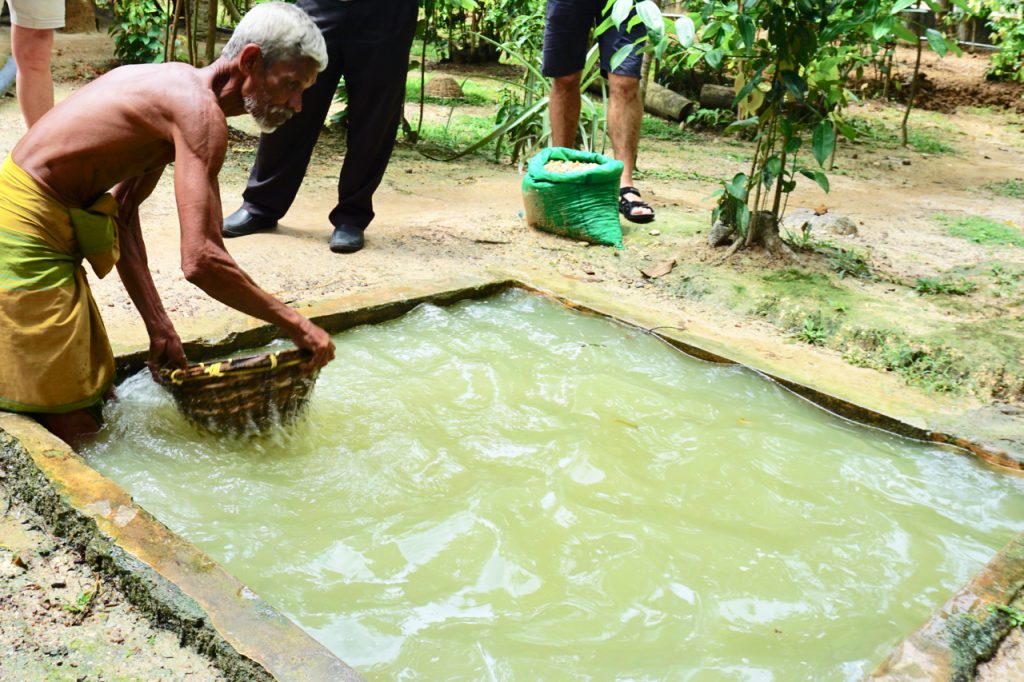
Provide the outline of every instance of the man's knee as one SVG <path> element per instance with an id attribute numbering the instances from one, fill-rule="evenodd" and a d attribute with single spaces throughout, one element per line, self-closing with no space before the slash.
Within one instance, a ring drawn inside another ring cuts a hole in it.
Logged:
<path id="1" fill-rule="evenodd" d="M 14 26 L 12 30 L 12 51 L 19 70 L 26 71 L 37 71 L 44 70 L 49 71 L 52 46 L 54 33 L 52 29 L 36 29 Z"/>
<path id="2" fill-rule="evenodd" d="M 639 80 L 635 78 L 610 74 L 609 77 L 609 87 L 610 97 L 614 98 L 621 101 L 631 101 L 639 97 Z"/>
<path id="3" fill-rule="evenodd" d="M 581 73 L 577 72 L 569 75 L 554 77 L 552 80 L 553 89 L 560 92 L 578 91 L 581 83 Z"/>

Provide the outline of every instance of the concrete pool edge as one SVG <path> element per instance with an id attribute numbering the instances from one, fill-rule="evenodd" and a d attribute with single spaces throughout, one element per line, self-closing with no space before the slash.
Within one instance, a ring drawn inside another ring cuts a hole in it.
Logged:
<path id="1" fill-rule="evenodd" d="M 230 681 L 270 680 L 302 682 L 327 679 L 354 682 L 363 678 L 292 622 L 263 601 L 208 556 L 178 536 L 133 501 L 125 491 L 93 469 L 69 447 L 31 419 L 11 413 L 0 413 L 0 460 L 9 492 L 40 515 L 55 534 L 66 539 L 96 571 L 116 583 L 131 603 L 157 625 L 175 632 L 183 645 L 189 646 L 211 660 Z"/>
<path id="2" fill-rule="evenodd" d="M 955 679 L 973 679 L 976 665 L 991 659 L 1012 627 L 1007 617 L 988 607 L 1009 606 L 1024 593 L 1024 533 L 1009 541 L 971 580 L 943 605 L 934 611 L 924 625 L 904 639 L 877 668 L 869 679 L 890 682 L 921 680 L 945 681 Z"/>

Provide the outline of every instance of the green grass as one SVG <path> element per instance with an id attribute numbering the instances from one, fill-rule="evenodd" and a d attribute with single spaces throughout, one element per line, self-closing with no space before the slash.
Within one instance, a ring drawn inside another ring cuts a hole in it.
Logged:
<path id="1" fill-rule="evenodd" d="M 936 222 L 946 228 L 949 235 L 982 245 L 1003 246 L 1007 245 L 1024 247 L 1024 232 L 1012 225 L 998 222 L 986 217 L 974 215 L 956 216 L 941 213 L 937 213 L 932 217 Z"/>
<path id="2" fill-rule="evenodd" d="M 459 114 L 456 110 L 446 123 L 431 123 L 425 122 L 421 131 L 421 139 L 427 143 L 455 151 L 464 149 L 489 134 L 495 127 L 494 120 L 488 117 L 472 116 Z M 478 150 L 477 154 L 493 153 L 494 142 Z"/>
<path id="3" fill-rule="evenodd" d="M 901 147 L 902 141 L 899 127 L 881 120 L 853 117 L 848 121 L 857 132 L 857 140 L 868 143 L 881 148 L 892 149 L 897 149 Z M 950 134 L 951 130 L 937 130 L 933 128 L 926 128 L 916 125 L 912 119 L 908 126 L 908 147 L 918 152 L 936 155 L 945 154 L 956 154 L 960 151 L 945 140 Z"/>
<path id="4" fill-rule="evenodd" d="M 471 80 L 455 78 L 463 90 L 465 97 L 461 99 L 440 98 L 428 96 L 424 99 L 427 103 L 451 106 L 486 106 L 497 103 L 498 97 L 494 90 L 485 87 Z M 410 72 L 406 84 L 406 102 L 418 102 L 420 95 L 420 81 L 418 72 Z M 436 76 L 427 76 L 427 83 Z"/>
<path id="5" fill-rule="evenodd" d="M 652 179 L 704 183 L 718 185 L 722 179 L 695 171 L 685 170 L 680 170 L 672 168 L 661 168 L 659 169 L 639 169 L 634 172 L 634 178 L 638 180 Z"/>
<path id="6" fill-rule="evenodd" d="M 981 187 L 997 195 L 1010 198 L 1019 199 L 1024 199 L 1024 178 L 1019 178 L 987 183 Z"/>
<path id="7" fill-rule="evenodd" d="M 697 140 L 697 136 L 692 132 L 688 130 L 679 128 L 677 124 L 665 121 L 659 118 L 648 116 L 644 116 L 642 120 L 640 133 L 641 139 L 646 140 L 652 139 L 664 141 L 674 141 L 693 142 Z"/>
<path id="8" fill-rule="evenodd" d="M 914 289 L 921 293 L 928 294 L 951 295 L 963 296 L 973 292 L 976 288 L 976 284 L 965 279 L 954 280 L 938 278 L 924 277 L 916 280 Z"/>

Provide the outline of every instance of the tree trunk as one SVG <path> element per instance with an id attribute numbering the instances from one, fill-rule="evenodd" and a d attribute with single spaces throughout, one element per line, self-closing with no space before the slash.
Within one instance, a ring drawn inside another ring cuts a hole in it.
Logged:
<path id="1" fill-rule="evenodd" d="M 217 34 L 216 29 L 216 25 L 218 9 L 218 0 L 208 0 L 207 5 L 206 46 L 206 50 L 205 55 L 207 64 L 211 64 L 215 60 L 216 40 Z"/>
<path id="2" fill-rule="evenodd" d="M 919 23 L 915 26 L 918 39 L 916 57 L 907 104 L 901 125 L 901 136 L 902 146 L 908 146 L 908 119 L 915 100 L 918 88 L 918 79 L 922 54 L 921 27 Z"/>
<path id="3" fill-rule="evenodd" d="M 736 94 L 732 87 L 709 84 L 705 84 L 701 88 L 699 100 L 701 108 L 712 109 L 733 109 L 733 104 Z"/>
<path id="4" fill-rule="evenodd" d="M 644 102 L 644 107 L 646 112 L 674 121 L 682 121 L 693 109 L 694 103 L 685 97 L 655 82 L 650 82 L 647 86 L 646 96 Z"/>
<path id="5" fill-rule="evenodd" d="M 97 25 L 94 6 L 92 0 L 65 0 L 65 24 L 63 32 L 68 33 L 80 33 L 95 32 L 97 29 Z"/>

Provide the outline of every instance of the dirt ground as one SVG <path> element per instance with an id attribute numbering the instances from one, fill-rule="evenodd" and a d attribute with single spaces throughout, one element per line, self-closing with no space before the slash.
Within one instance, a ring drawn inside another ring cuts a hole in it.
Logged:
<path id="1" fill-rule="evenodd" d="M 725 264 L 706 240 L 716 181 L 747 169 L 750 143 L 699 133 L 643 138 L 637 183 L 657 212 L 657 222 L 641 227 L 624 223 L 625 249 L 591 247 L 531 229 L 523 222 L 519 170 L 476 157 L 447 163 L 428 160 L 412 147 L 399 146 L 375 200 L 377 214 L 362 252 L 341 256 L 327 250 L 328 214 L 336 200 L 337 171 L 344 154 L 343 138 L 331 133 L 321 139 L 297 201 L 276 231 L 228 241 L 228 250 L 262 287 L 294 305 L 462 274 L 555 272 L 603 291 L 627 305 L 670 312 L 685 327 L 705 329 L 728 345 L 807 359 L 847 357 L 841 344 L 811 344 L 787 323 L 800 303 L 781 296 L 789 272 L 804 269 L 833 292 L 822 299 L 858 324 L 897 329 L 924 344 L 946 343 L 981 367 L 968 386 L 952 393 L 922 393 L 925 400 L 950 401 L 964 410 L 1000 405 L 1016 416 L 1024 399 L 1022 355 L 1024 308 L 1024 248 L 972 242 L 952 235 L 934 215 L 979 216 L 1024 234 L 1024 198 L 991 192 L 992 183 L 1024 182 L 1024 121 L 1011 110 L 962 108 L 953 116 L 924 111 L 912 117 L 912 126 L 950 149 L 902 148 L 890 138 L 900 111 L 871 101 L 849 112 L 873 131 L 874 139 L 840 144 L 829 195 L 810 182 L 801 182 L 789 201 L 789 209 L 820 207 L 851 220 L 856 234 L 824 230 L 818 237 L 830 247 L 864 254 L 873 278 L 837 277 L 824 251 L 797 252 L 780 260 L 758 252 L 740 252 Z M 232 312 L 188 283 L 181 277 L 172 175 L 169 171 L 141 211 L 152 276 L 183 339 L 215 334 Z M 101 35 L 57 36 L 58 99 L 109 64 L 110 40 Z M 116 275 L 92 284 L 116 351 L 146 346 L 144 327 Z M 235 119 L 233 140 L 219 183 L 225 214 L 237 208 L 256 146 L 250 121 Z M 968 276 L 979 285 L 969 297 L 945 300 L 928 297 L 913 287 L 917 278 Z M 78 626 L 47 615 L 39 617 L 34 663 L 39 669 L 60 673 L 47 642 Z M 47 572 L 18 583 L 0 602 L 2 623 L 40 600 L 35 594 L 12 598 L 35 585 L 59 583 Z M 24 129 L 13 98 L 0 99 L 0 152 L 11 150 Z M 977 71 L 978 56 L 926 64 L 929 80 L 947 82 Z M 640 271 L 669 260 L 677 261 L 671 273 L 651 279 Z M 38 534 L 27 539 L 28 547 L 53 546 L 60 557 L 60 542 Z M 160 647 L 132 645 L 158 654 L 143 679 L 158 679 Z M 94 580 L 85 572 L 63 581 L 83 588 Z M 432 105 L 427 118 L 443 121 L 448 109 Z M 892 369 L 878 372 L 878 381 L 903 381 Z M 7 523 L 0 538 L 7 547 L 12 525 Z M 9 564 L 14 550 L 4 550 L 0 563 Z M 0 34 L 0 55 L 6 54 L 6 34 Z M 765 279 L 765 272 L 782 273 L 777 281 Z M 1024 101 L 1018 86 L 1012 108 Z"/>

